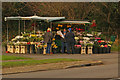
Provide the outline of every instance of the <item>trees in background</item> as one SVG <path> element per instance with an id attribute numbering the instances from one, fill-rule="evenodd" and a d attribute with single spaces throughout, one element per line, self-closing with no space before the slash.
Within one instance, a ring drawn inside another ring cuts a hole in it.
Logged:
<path id="1" fill-rule="evenodd" d="M 91 2 L 87 3 L 89 2 L 6 2 L 4 3 L 3 1 L 2 8 L 3 23 L 3 35 L 7 35 L 5 34 L 4 34 L 6 31 L 6 26 L 4 21 L 4 17 L 9 16 L 34 16 L 32 15 L 37 14 L 39 16 L 64 16 L 68 19 L 72 19 L 72 20 L 76 19 L 81 20 L 96 20 L 97 26 L 98 29 L 104 32 L 107 32 L 107 34 L 112 34 L 114 32 L 120 32 L 119 28 L 120 20 L 120 11 L 119 13 L 120 7 L 120 3 L 110 2 L 109 3 L 105 2 L 103 3 L 102 1 L 101 3 Z M 10 29 L 13 26 L 9 26 Z M 17 23 L 16 24 L 17 26 Z"/>

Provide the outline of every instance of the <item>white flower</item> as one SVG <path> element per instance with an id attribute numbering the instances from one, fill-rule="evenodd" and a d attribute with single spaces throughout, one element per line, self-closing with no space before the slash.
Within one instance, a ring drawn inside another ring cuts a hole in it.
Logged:
<path id="1" fill-rule="evenodd" d="M 101 35 L 101 33 L 100 31 L 97 35 L 99 35 L 97 36 Z"/>
<path id="2" fill-rule="evenodd" d="M 24 37 L 22 36 L 16 36 L 15 38 L 17 39 L 22 38 Z"/>
<path id="3" fill-rule="evenodd" d="M 84 40 L 89 40 L 91 39 L 87 37 L 83 37 Z"/>
<path id="4" fill-rule="evenodd" d="M 94 36 L 91 34 L 87 34 L 87 36 Z"/>

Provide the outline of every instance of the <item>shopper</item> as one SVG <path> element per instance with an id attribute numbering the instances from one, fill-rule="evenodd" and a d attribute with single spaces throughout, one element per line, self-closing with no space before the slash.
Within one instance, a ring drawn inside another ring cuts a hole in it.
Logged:
<path id="1" fill-rule="evenodd" d="M 61 44 L 62 53 L 65 53 L 65 46 L 67 49 L 67 45 L 65 37 L 67 32 L 65 28 L 62 33 L 63 33 L 64 37 L 63 39 L 61 36 L 61 43 L 62 45 Z"/>
<path id="2" fill-rule="evenodd" d="M 62 51 L 60 51 L 61 49 L 61 36 L 57 33 L 56 32 L 55 38 L 55 42 L 58 47 L 56 50 L 58 54 L 59 53 Z M 58 32 L 58 31 L 57 30 L 57 32 Z"/>
<path id="3" fill-rule="evenodd" d="M 70 54 L 70 52 L 71 54 L 70 49 L 72 50 L 72 54 L 74 54 L 75 53 L 74 48 L 75 41 L 74 36 L 75 38 L 74 33 L 72 33 L 71 27 L 70 29 L 69 27 L 68 32 L 65 37 L 67 45 L 67 53 Z"/>
<path id="4" fill-rule="evenodd" d="M 53 35 L 51 31 L 51 28 L 48 28 L 47 31 L 43 37 L 44 37 L 44 43 L 48 45 L 47 46 L 46 53 L 50 53 L 50 50 L 52 41 Z"/>

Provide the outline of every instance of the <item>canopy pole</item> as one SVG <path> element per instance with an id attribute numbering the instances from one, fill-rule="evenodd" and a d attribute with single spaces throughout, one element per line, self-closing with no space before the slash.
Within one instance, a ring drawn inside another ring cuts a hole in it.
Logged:
<path id="1" fill-rule="evenodd" d="M 8 20 L 7 23 L 7 44 L 9 40 L 8 39 L 9 35 L 8 37 Z"/>
<path id="2" fill-rule="evenodd" d="M 25 19 L 24 21 L 24 34 L 25 32 Z"/>
<path id="3" fill-rule="evenodd" d="M 20 19 L 19 21 L 19 33 L 18 33 L 20 37 Z"/>

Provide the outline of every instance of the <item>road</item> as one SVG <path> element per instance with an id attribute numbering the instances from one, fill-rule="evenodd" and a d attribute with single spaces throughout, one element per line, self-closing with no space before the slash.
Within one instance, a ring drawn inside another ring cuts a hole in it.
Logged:
<path id="1" fill-rule="evenodd" d="M 76 54 L 72 55 L 73 54 L 69 55 L 65 54 L 61 55 L 62 54 L 48 55 L 45 56 L 41 55 L 32 55 L 34 56 L 28 55 L 18 55 L 21 56 L 27 56 L 38 59 L 54 58 L 72 58 L 84 60 L 99 60 L 103 61 L 104 65 L 94 66 L 87 67 L 75 68 L 64 69 L 58 70 L 42 71 L 35 72 L 23 73 L 15 74 L 3 75 L 3 78 L 114 78 L 118 77 L 118 53 L 113 53 L 109 54 L 101 54 L 85 55 Z"/>

